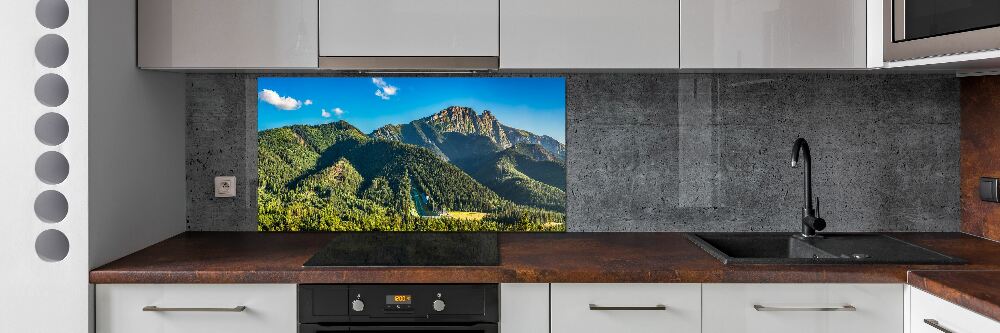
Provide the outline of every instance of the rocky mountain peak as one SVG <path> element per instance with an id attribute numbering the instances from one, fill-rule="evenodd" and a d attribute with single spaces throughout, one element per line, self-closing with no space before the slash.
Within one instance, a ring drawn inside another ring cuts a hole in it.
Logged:
<path id="1" fill-rule="evenodd" d="M 507 139 L 505 133 L 500 129 L 500 124 L 495 116 L 488 110 L 484 111 L 482 115 L 478 115 L 472 108 L 459 106 L 450 106 L 425 119 L 425 122 L 431 125 L 437 130 L 441 132 L 454 132 L 464 134 L 478 134 L 489 138 L 496 144 L 503 148 L 509 147 L 510 143 Z"/>
<path id="2" fill-rule="evenodd" d="M 484 109 L 480 115 L 473 108 L 460 106 L 449 106 L 429 116 L 401 125 L 387 125 L 372 132 L 369 136 L 377 139 L 404 142 L 428 148 L 446 160 L 467 158 L 463 155 L 458 157 L 458 152 L 468 152 L 477 140 L 488 139 L 493 151 L 500 151 L 511 147 L 519 143 L 538 144 L 558 160 L 565 160 L 565 146 L 553 138 L 543 135 L 536 135 L 527 131 L 507 126 L 501 123 L 494 113 Z M 457 136 L 451 133 L 463 134 Z M 539 157 L 544 160 L 549 157 Z M 528 156 L 537 156 L 536 153 Z"/>
<path id="3" fill-rule="evenodd" d="M 458 121 L 478 118 L 477 113 L 472 108 L 459 106 L 450 106 L 436 113 L 430 117 L 434 121 L 442 122 L 453 121 Z"/>
<path id="4" fill-rule="evenodd" d="M 434 114 L 427 119 L 427 123 L 433 126 L 437 129 L 444 132 L 457 132 L 465 134 L 476 133 L 478 128 L 479 118 L 475 111 L 467 107 L 451 106 Z"/>

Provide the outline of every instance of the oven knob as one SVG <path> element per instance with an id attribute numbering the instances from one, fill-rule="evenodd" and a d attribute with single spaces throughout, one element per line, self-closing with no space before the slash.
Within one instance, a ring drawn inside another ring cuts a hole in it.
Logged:
<path id="1" fill-rule="evenodd" d="M 365 306 L 363 301 L 359 299 L 352 301 L 351 306 L 354 311 L 359 312 L 363 311 Z"/>
<path id="2" fill-rule="evenodd" d="M 439 299 L 440 300 L 435 300 L 433 303 L 433 309 L 438 312 L 440 312 L 444 310 L 445 308 L 445 303 L 444 301 Z"/>

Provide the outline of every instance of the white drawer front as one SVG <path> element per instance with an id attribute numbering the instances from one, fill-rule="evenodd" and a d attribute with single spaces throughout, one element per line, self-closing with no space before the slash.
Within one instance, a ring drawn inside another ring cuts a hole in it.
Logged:
<path id="1" fill-rule="evenodd" d="M 703 291 L 703 333 L 781 333 L 785 332 L 808 333 L 832 333 L 836 332 L 859 333 L 903 333 L 903 301 L 905 290 L 902 284 L 703 284 Z M 820 311 L 815 308 L 841 308 L 848 305 L 853 306 L 855 311 Z M 758 310 L 755 305 L 763 307 Z"/>
<path id="2" fill-rule="evenodd" d="M 249 285 L 187 285 L 165 284 L 103 284 L 96 286 L 96 327 L 98 333 L 210 333 L 225 332 L 258 333 L 293 333 L 297 331 L 296 285 L 290 284 Z M 184 311 L 174 312 L 142 311 L 145 306 L 156 306 L 162 308 L 229 308 L 245 306 L 245 310 L 238 312 Z"/>
<path id="3" fill-rule="evenodd" d="M 637 333 L 650 332 L 695 333 L 700 332 L 701 301 L 700 296 L 701 288 L 700 284 L 551 284 L 551 333 L 612 332 L 624 332 Z M 665 306 L 665 310 L 592 310 L 590 304 L 602 307 L 648 307 Z"/>
<path id="4" fill-rule="evenodd" d="M 911 333 L 942 333 L 943 331 L 925 322 L 925 319 L 936 321 L 939 326 L 954 333 L 1000 333 L 1000 323 L 957 305 L 915 288 L 909 288 L 911 293 L 910 297 L 911 307 L 910 321 Z"/>

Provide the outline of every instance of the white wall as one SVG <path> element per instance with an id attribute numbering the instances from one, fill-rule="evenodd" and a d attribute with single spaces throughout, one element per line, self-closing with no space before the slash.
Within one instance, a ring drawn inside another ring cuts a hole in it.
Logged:
<path id="1" fill-rule="evenodd" d="M 0 332 L 85 332 L 92 329 L 91 296 L 87 277 L 90 269 L 180 232 L 185 229 L 184 128 L 184 82 L 181 74 L 142 72 L 135 69 L 134 0 L 64 0 L 69 9 L 68 21 L 57 27 L 45 27 L 35 18 L 37 1 L 8 1 L 0 13 L 0 31 L 6 32 L 0 51 L 0 98 L 4 102 L 0 112 L 0 194 L 0 254 Z M 35 58 L 36 42 L 45 34 L 56 34 L 66 40 L 69 52 L 66 62 L 49 69 Z M 64 103 L 46 106 L 35 98 L 36 80 L 47 73 L 64 77 L 69 93 Z M 65 219 L 45 223 L 34 211 L 37 195 L 48 190 L 61 192 L 68 202 Z M 36 159 L 45 152 L 61 153 L 70 164 L 65 180 L 47 183 L 36 176 Z M 35 125 L 41 115 L 54 112 L 65 118 L 69 128 L 65 141 L 47 144 L 36 138 Z M 36 252 L 36 240 L 43 231 L 52 229 L 66 236 L 69 246 L 64 258 L 45 260 Z"/>
<path id="2" fill-rule="evenodd" d="M 89 323 L 88 306 L 88 188 L 87 139 L 88 71 L 87 0 L 68 0 L 69 17 L 65 24 L 53 29 L 43 27 L 35 18 L 36 1 L 5 1 L 0 16 L 0 30 L 5 34 L 0 47 L 0 101 L 0 209 L 3 213 L 0 219 L 0 292 L 0 332 L 86 332 Z M 45 34 L 58 34 L 66 40 L 69 48 L 67 62 L 55 68 L 47 68 L 37 61 L 34 54 L 36 41 Z M 34 128 L 37 119 L 46 112 L 54 112 L 64 116 L 69 126 L 69 137 L 54 147 L 44 144 L 35 137 Z M 36 79 L 47 73 L 57 74 L 64 78 L 69 89 L 68 97 L 64 103 L 51 107 L 42 104 L 33 96 Z M 66 198 L 68 208 L 65 218 L 57 223 L 43 222 L 33 210 L 35 199 L 44 190 L 60 191 Z M 42 182 L 35 174 L 36 159 L 44 152 L 53 151 L 64 155 L 69 164 L 66 180 L 51 185 Z M 65 235 L 69 245 L 67 255 L 59 261 L 45 261 L 38 256 L 35 249 L 37 236 L 50 228 Z"/>
<path id="3" fill-rule="evenodd" d="M 90 139 L 90 267 L 94 268 L 184 231 L 186 227 L 185 216 L 185 103 L 183 74 L 140 70 L 136 66 L 135 0 L 90 0 L 90 97 L 89 101 Z"/>

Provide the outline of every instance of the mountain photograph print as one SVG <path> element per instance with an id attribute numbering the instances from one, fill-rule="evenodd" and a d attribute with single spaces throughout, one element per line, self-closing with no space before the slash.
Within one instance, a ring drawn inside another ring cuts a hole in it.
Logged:
<path id="1" fill-rule="evenodd" d="M 258 230 L 263 231 L 565 231 L 566 208 L 565 85 L 564 78 L 396 78 L 364 77 L 338 78 L 266 77 L 258 79 Z"/>

